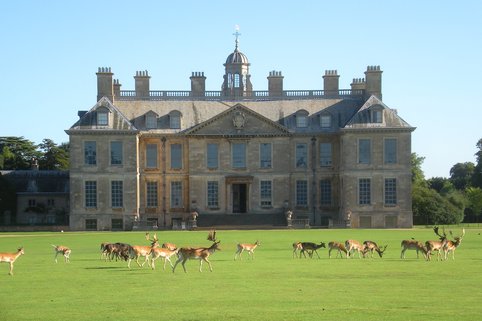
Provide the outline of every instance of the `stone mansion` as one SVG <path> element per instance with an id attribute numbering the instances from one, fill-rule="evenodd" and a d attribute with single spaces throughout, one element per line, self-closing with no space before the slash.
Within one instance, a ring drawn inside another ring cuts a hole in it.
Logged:
<path id="1" fill-rule="evenodd" d="M 322 90 L 284 90 L 282 72 L 273 70 L 267 77 L 268 90 L 256 91 L 251 84 L 248 57 L 239 50 L 237 38 L 234 51 L 227 56 L 221 91 L 205 91 L 206 77 L 203 72 L 192 72 L 190 91 L 150 90 L 148 71 L 135 72 L 135 90 L 121 90 L 121 82 L 113 77 L 112 68 L 100 67 L 97 73 L 97 103 L 87 111 L 79 111 L 77 122 L 66 131 L 70 138 L 70 226 L 72 230 L 128 230 L 143 224 L 160 228 L 175 228 L 188 221 L 193 211 L 198 212 L 198 225 L 263 224 L 286 225 L 285 213 L 291 209 L 294 219 L 301 218 L 313 226 L 348 224 L 353 228 L 407 228 L 412 226 L 411 175 L 411 134 L 414 129 L 382 101 L 382 72 L 379 66 L 367 66 L 364 78 L 355 78 L 348 89 L 339 89 L 339 76 L 337 70 L 325 70 Z"/>

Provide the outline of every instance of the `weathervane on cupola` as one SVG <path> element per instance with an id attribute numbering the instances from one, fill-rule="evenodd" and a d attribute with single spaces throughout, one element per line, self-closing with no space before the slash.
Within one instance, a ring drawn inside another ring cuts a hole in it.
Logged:
<path id="1" fill-rule="evenodd" d="M 241 34 L 239 31 L 239 25 L 236 25 L 234 34 L 235 38 L 235 51 L 228 56 L 224 65 L 225 67 L 225 73 L 222 87 L 223 95 L 227 97 L 230 97 L 236 101 L 236 97 L 246 97 L 252 95 L 252 86 L 250 79 L 249 68 L 250 64 L 247 58 L 243 53 L 239 51 L 239 37 Z"/>

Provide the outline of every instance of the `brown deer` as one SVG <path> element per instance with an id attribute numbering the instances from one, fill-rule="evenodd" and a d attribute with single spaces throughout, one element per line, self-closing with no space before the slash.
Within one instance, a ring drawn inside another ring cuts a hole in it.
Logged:
<path id="1" fill-rule="evenodd" d="M 54 247 L 55 255 L 54 259 L 57 264 L 58 260 L 57 262 L 57 256 L 61 253 L 64 257 L 65 264 L 70 262 L 70 259 L 71 249 L 65 246 L 59 245 L 57 246 L 52 244 L 52 247 Z"/>
<path id="2" fill-rule="evenodd" d="M 381 259 L 388 245 L 385 245 L 383 248 L 378 246 L 377 243 L 376 243 L 372 241 L 365 241 L 363 242 L 365 254 L 368 252 L 370 252 L 370 257 L 373 258 L 373 252 L 376 251 L 379 255 Z"/>
<path id="3" fill-rule="evenodd" d="M 302 248 L 301 242 L 296 242 L 292 244 L 293 250 L 293 258 L 297 257 L 297 253 L 298 249 L 301 253 Z M 301 254 L 300 252 L 300 257 L 301 259 Z"/>
<path id="4" fill-rule="evenodd" d="M 186 261 L 191 259 L 195 259 L 200 260 L 199 271 L 202 272 L 202 265 L 203 261 L 207 262 L 209 266 L 210 271 L 212 272 L 212 267 L 208 257 L 217 250 L 220 250 L 219 245 L 220 241 L 216 241 L 208 248 L 181 248 L 178 253 L 179 257 L 175 264 L 173 268 L 174 273 L 177 266 L 181 261 L 185 273 L 187 273 L 185 266 Z"/>
<path id="5" fill-rule="evenodd" d="M 19 257 L 24 254 L 24 249 L 23 247 L 19 247 L 16 253 L 0 253 L 0 262 L 10 263 L 9 264 L 10 266 L 9 275 L 13 275 L 13 265 L 14 263 L 18 258 Z"/>
<path id="6" fill-rule="evenodd" d="M 254 258 L 254 251 L 260 244 L 261 243 L 257 240 L 254 244 L 245 243 L 241 243 L 237 244 L 237 250 L 234 257 L 234 259 L 235 261 L 238 256 L 240 260 L 242 259 L 241 255 L 243 251 L 247 251 L 248 255 L 248 260 L 250 255 L 253 260 Z"/>
<path id="7" fill-rule="evenodd" d="M 427 255 L 428 251 L 424 244 L 421 242 L 411 239 L 413 240 L 403 240 L 401 243 L 402 250 L 401 253 L 401 258 L 404 259 L 406 250 L 415 250 L 417 253 L 417 258 L 419 258 L 419 252 L 423 252 L 422 253 L 427 260 Z"/>
<path id="8" fill-rule="evenodd" d="M 432 251 L 437 251 L 437 260 L 441 260 L 442 258 L 442 251 L 444 247 L 448 240 L 447 239 L 446 234 L 444 228 L 443 230 L 443 234 L 439 234 L 439 228 L 438 226 L 434 226 L 433 230 L 436 235 L 439 236 L 439 240 L 430 240 L 425 242 L 425 245 L 427 249 L 427 260 L 431 260 Z"/>
<path id="9" fill-rule="evenodd" d="M 146 261 L 149 267 L 150 265 L 149 259 L 151 251 L 155 248 L 159 246 L 158 239 L 157 240 L 157 235 L 156 233 L 152 239 L 149 237 L 149 233 L 146 233 L 146 239 L 150 241 L 151 242 L 151 246 L 139 246 L 135 245 L 133 246 L 129 246 L 128 259 L 127 257 L 128 264 L 128 268 L 130 268 L 130 264 L 133 259 L 135 259 L 137 264 L 139 267 L 143 267 Z M 139 263 L 139 259 L 142 256 L 146 258 L 142 264 Z"/>
<path id="10" fill-rule="evenodd" d="M 336 241 L 332 241 L 328 243 L 329 253 L 329 258 L 331 258 L 331 251 L 333 250 L 337 250 L 337 258 L 340 253 L 340 257 L 343 257 L 341 253 L 344 252 L 348 259 L 348 252 L 343 243 L 335 242 Z"/>
<path id="11" fill-rule="evenodd" d="M 178 253 L 179 249 L 169 250 L 171 249 L 165 248 L 153 248 L 150 255 L 151 255 L 151 268 L 155 270 L 155 260 L 161 257 L 164 261 L 163 269 L 165 270 L 167 260 L 170 264 L 173 269 L 173 265 L 170 259 L 172 256 Z"/>
<path id="12" fill-rule="evenodd" d="M 316 253 L 318 257 L 319 258 L 320 258 L 319 253 L 318 255 L 317 249 L 322 248 L 326 248 L 326 244 L 323 242 L 321 242 L 318 244 L 311 242 L 301 242 L 300 245 L 301 245 L 300 254 L 300 259 L 302 254 L 306 259 L 305 251 L 307 251 L 309 255 L 310 258 L 312 258 L 314 253 Z"/>
<path id="13" fill-rule="evenodd" d="M 169 250 L 173 251 L 177 249 L 177 246 L 175 244 L 171 243 L 168 243 L 166 242 L 162 244 L 161 247 Z"/>
<path id="14" fill-rule="evenodd" d="M 463 229 L 462 234 L 463 235 L 454 237 L 454 241 L 448 240 L 445 245 L 443 249 L 444 253 L 444 259 L 447 260 L 449 253 L 452 252 L 452 257 L 454 261 L 455 259 L 455 252 L 456 248 L 460 246 L 462 239 L 465 234 L 465 229 Z M 453 237 L 452 231 L 450 231 L 450 233 Z"/>
<path id="15" fill-rule="evenodd" d="M 365 251 L 364 247 L 359 241 L 355 240 L 346 240 L 345 243 L 345 247 L 347 251 L 347 257 L 348 259 L 351 255 L 351 254 L 353 250 L 353 256 L 355 251 L 358 252 L 359 258 L 361 258 L 361 254 L 363 254 L 364 257 L 365 255 Z"/>

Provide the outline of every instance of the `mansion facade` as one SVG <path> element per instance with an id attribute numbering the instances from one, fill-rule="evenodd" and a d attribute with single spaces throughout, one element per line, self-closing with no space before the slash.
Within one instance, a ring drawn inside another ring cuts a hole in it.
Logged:
<path id="1" fill-rule="evenodd" d="M 150 90 L 148 71 L 137 71 L 135 77 L 135 90 L 121 90 L 120 80 L 114 79 L 110 68 L 99 68 L 97 75 L 97 102 L 89 111 L 79 111 L 79 119 L 67 132 L 70 138 L 70 226 L 72 230 L 127 230 L 146 223 L 162 228 L 174 228 L 189 220 L 193 211 L 199 212 L 198 221 L 227 225 L 234 221 L 248 224 L 269 221 L 286 223 L 285 214 L 290 209 L 295 217 L 305 219 L 313 226 L 348 223 L 354 228 L 406 228 L 412 226 L 411 175 L 411 134 L 414 129 L 382 101 L 382 72 L 379 66 L 367 66 L 364 78 L 355 78 L 348 89 L 339 89 L 339 76 L 336 70 L 326 70 L 323 79 L 324 88 L 319 90 L 284 90 L 282 72 L 273 70 L 268 76 L 268 91 L 254 91 L 251 83 L 248 58 L 239 50 L 237 39 L 235 49 L 225 60 L 225 73 L 220 91 L 205 91 L 206 78 L 203 72 L 192 72 L 190 91 Z"/>

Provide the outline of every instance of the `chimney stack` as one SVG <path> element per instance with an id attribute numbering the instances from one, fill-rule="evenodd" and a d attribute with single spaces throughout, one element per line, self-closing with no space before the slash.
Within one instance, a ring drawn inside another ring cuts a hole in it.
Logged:
<path id="1" fill-rule="evenodd" d="M 99 66 L 97 74 L 96 72 L 97 78 L 97 101 L 99 101 L 103 96 L 107 97 L 112 103 L 114 94 L 113 91 L 113 84 L 112 80 L 113 78 L 113 74 L 110 67 L 100 67 Z"/>
<path id="2" fill-rule="evenodd" d="M 190 77 L 191 83 L 191 96 L 196 97 L 204 97 L 205 95 L 205 85 L 206 77 L 204 76 L 204 72 L 192 72 L 192 76 Z"/>
<path id="3" fill-rule="evenodd" d="M 136 76 L 134 76 L 135 82 L 135 87 L 136 95 L 138 99 L 149 99 L 149 95 L 150 89 L 149 83 L 150 77 L 147 70 L 143 71 L 136 71 Z"/>
<path id="4" fill-rule="evenodd" d="M 120 97 L 121 86 L 122 86 L 119 81 L 119 79 L 114 79 L 113 82 L 114 98 L 116 97 Z"/>
<path id="5" fill-rule="evenodd" d="M 274 70 L 269 72 L 269 76 L 267 77 L 268 81 L 268 88 L 269 96 L 272 97 L 282 97 L 283 95 L 283 80 L 284 78 L 281 71 L 274 71 Z"/>
<path id="6" fill-rule="evenodd" d="M 339 95 L 339 75 L 337 74 L 337 70 L 325 70 L 325 75 L 323 76 L 324 82 L 324 94 L 325 96 L 334 97 L 338 97 Z"/>
<path id="7" fill-rule="evenodd" d="M 371 95 L 375 95 L 376 96 L 380 99 L 382 99 L 382 71 L 380 70 L 380 66 L 367 66 L 367 69 L 365 73 L 366 83 L 366 99 L 368 99 Z"/>

